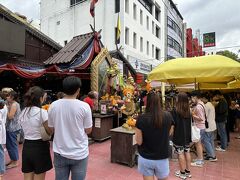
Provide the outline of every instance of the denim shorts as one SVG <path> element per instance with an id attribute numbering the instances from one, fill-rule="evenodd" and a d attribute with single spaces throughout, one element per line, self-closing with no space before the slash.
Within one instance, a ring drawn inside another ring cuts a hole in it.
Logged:
<path id="1" fill-rule="evenodd" d="M 2 145 L 0 143 L 0 175 L 3 174 L 4 174 L 5 170 L 5 162 L 4 153 L 4 149 Z"/>
<path id="2" fill-rule="evenodd" d="M 138 163 L 138 171 L 144 176 L 155 176 L 160 179 L 161 179 L 165 178 L 169 176 L 169 161 L 168 159 L 156 160 L 152 160 L 146 159 L 142 157 L 139 154 Z"/>

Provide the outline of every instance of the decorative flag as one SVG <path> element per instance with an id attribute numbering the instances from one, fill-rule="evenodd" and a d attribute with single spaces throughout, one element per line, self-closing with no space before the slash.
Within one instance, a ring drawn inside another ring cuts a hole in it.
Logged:
<path id="1" fill-rule="evenodd" d="M 90 6 L 90 13 L 92 17 L 95 17 L 95 4 L 99 1 L 97 0 L 92 0 Z"/>
<path id="2" fill-rule="evenodd" d="M 116 40 L 116 44 L 119 44 L 120 42 L 121 26 L 120 19 L 120 17 L 118 13 L 117 27 Z"/>

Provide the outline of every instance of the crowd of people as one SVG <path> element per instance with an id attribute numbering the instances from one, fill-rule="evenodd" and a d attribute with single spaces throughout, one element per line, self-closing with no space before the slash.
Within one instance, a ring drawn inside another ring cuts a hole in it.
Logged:
<path id="1" fill-rule="evenodd" d="M 239 103 L 239 96 L 226 99 L 220 91 L 208 92 L 202 93 L 199 91 L 194 91 L 190 94 L 182 93 L 177 93 L 175 106 L 169 111 L 163 111 L 161 104 L 160 94 L 154 91 L 147 94 L 146 112 L 138 117 L 136 125 L 136 141 L 139 146 L 138 151 L 139 152 L 138 167 L 139 172 L 143 175 L 143 179 L 148 180 L 153 180 L 155 175 L 159 179 L 164 180 L 168 178 L 169 174 L 169 164 L 168 160 L 169 154 L 169 140 L 171 139 L 174 145 L 175 152 L 178 154 L 179 170 L 174 173 L 177 178 L 184 179 L 191 178 L 191 166 L 200 167 L 204 167 L 204 161 L 216 162 L 217 160 L 215 150 L 223 153 L 227 150 L 229 139 L 229 130 L 234 131 L 234 129 L 240 132 L 239 123 L 239 115 L 240 111 L 238 103 Z M 214 142 L 217 137 L 217 133 L 220 141 L 218 146 L 215 149 L 215 144 Z M 197 157 L 194 160 L 191 156 L 191 150 L 196 152 Z M 235 138 L 240 138 L 239 136 Z"/>
<path id="2" fill-rule="evenodd" d="M 85 179 L 89 152 L 88 147 L 88 134 L 90 134 L 92 130 L 92 114 L 90 106 L 85 102 L 78 100 L 81 85 L 81 81 L 78 77 L 69 76 L 63 80 L 63 93 L 58 93 L 58 100 L 52 102 L 48 110 L 43 109 L 42 106 L 46 98 L 46 93 L 41 87 L 35 86 L 30 88 L 23 98 L 24 100 L 24 107 L 21 112 L 20 106 L 17 100 L 17 93 L 11 89 L 10 91 L 1 94 L 0 107 L 0 161 L 0 178 L 1 180 L 6 168 L 7 169 L 17 167 L 19 158 L 17 136 L 21 128 L 24 133 L 24 140 L 22 152 L 22 170 L 25 180 L 44 180 L 45 178 L 46 172 L 53 168 L 51 155 L 50 154 L 50 146 L 49 139 L 44 139 L 45 135 L 50 136 L 54 134 L 53 144 L 55 175 L 57 180 L 68 180 L 70 175 L 73 180 L 81 180 Z M 10 162 L 5 163 L 4 150 L 3 145 L 5 144 L 10 158 Z"/>
<path id="3" fill-rule="evenodd" d="M 0 101 L 0 180 L 6 169 L 17 167 L 19 162 L 18 142 L 17 137 L 20 131 L 24 131 L 24 140 L 22 152 L 22 163 L 21 167 L 25 180 L 44 180 L 47 171 L 53 168 L 54 164 L 55 172 L 55 178 L 58 180 L 65 180 L 69 179 L 70 173 L 73 180 L 81 180 L 85 179 L 86 175 L 89 151 L 88 146 L 88 135 L 92 130 L 92 111 L 96 105 L 95 102 L 98 98 L 98 94 L 92 91 L 86 96 L 79 100 L 81 81 L 78 77 L 69 76 L 63 80 L 62 89 L 64 91 L 57 94 L 57 100 L 52 102 L 48 110 L 41 107 L 46 102 L 47 94 L 41 87 L 35 86 L 30 88 L 23 97 L 24 104 L 21 109 L 18 99 L 18 95 L 14 90 L 9 88 L 2 91 Z M 220 91 L 200 93 L 199 91 L 195 91 L 190 94 L 182 93 L 177 93 L 173 109 L 167 111 L 163 109 L 160 92 L 151 90 L 143 101 L 146 106 L 145 112 L 138 116 L 135 130 L 138 147 L 138 170 L 146 180 L 153 180 L 155 175 L 158 179 L 164 180 L 168 178 L 170 172 L 169 167 L 169 142 L 172 141 L 175 151 L 178 156 L 179 170 L 175 172 L 175 176 L 184 179 L 192 177 L 191 171 L 191 166 L 204 167 L 204 161 L 217 162 L 216 151 L 224 153 L 227 149 L 229 140 L 229 131 L 239 131 L 239 136 L 235 137 L 240 139 L 240 97 L 225 98 Z M 54 161 L 52 161 L 49 139 L 45 139 L 46 136 L 53 137 L 53 143 Z M 5 163 L 4 151 L 5 146 L 11 160 Z M 219 146 L 215 147 L 216 133 L 219 137 Z M 196 159 L 192 159 L 191 154 L 192 150 L 196 152 Z M 193 140 L 193 133 L 195 137 Z"/>

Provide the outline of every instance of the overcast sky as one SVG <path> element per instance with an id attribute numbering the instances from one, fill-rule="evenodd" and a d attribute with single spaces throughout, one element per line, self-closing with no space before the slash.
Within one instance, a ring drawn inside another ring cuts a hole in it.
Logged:
<path id="1" fill-rule="evenodd" d="M 173 0 L 177 5 L 183 17 L 185 22 L 187 22 L 187 26 L 193 28 L 193 35 L 197 29 L 200 29 L 201 34 L 208 32 L 216 32 L 216 39 L 217 43 L 216 50 L 222 50 L 219 48 L 238 46 L 228 50 L 231 50 L 237 52 L 240 48 L 240 17 L 239 13 L 240 9 L 240 0 Z M 40 0 L 0 0 L 1 5 L 2 4 L 14 12 L 18 12 L 28 17 L 28 19 L 39 19 L 40 14 L 39 5 Z"/>

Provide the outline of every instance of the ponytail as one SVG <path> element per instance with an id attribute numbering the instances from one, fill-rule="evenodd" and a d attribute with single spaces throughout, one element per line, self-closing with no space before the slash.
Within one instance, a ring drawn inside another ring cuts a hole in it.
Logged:
<path id="1" fill-rule="evenodd" d="M 41 88 L 37 86 L 34 86 L 33 88 L 32 86 L 24 96 L 24 103 L 25 107 L 30 107 L 34 106 L 41 107 L 41 103 L 40 98 L 44 96 L 44 90 Z"/>

